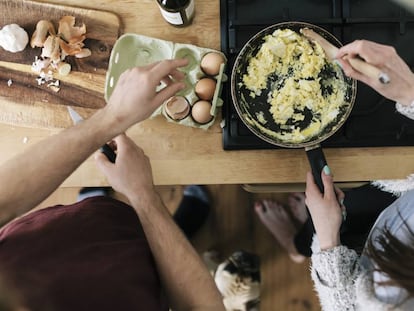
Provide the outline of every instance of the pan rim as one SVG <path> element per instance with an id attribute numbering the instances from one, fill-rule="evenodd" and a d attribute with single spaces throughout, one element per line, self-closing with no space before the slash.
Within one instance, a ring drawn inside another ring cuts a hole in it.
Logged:
<path id="1" fill-rule="evenodd" d="M 274 24 L 262 29 L 248 40 L 238 54 L 232 68 L 230 84 L 231 84 L 231 95 L 232 101 L 238 115 L 246 127 L 256 136 L 269 143 L 280 147 L 293 148 L 299 148 L 315 146 L 319 144 L 333 135 L 341 128 L 348 118 L 352 110 L 356 95 L 357 87 L 357 83 L 355 79 L 349 78 L 351 82 L 350 87 L 352 93 L 347 110 L 339 121 L 335 124 L 333 128 L 326 132 L 313 137 L 309 140 L 302 142 L 289 142 L 267 136 L 261 132 L 258 128 L 248 122 L 244 116 L 237 98 L 235 80 L 237 73 L 238 66 L 241 61 L 242 57 L 250 46 L 251 42 L 269 33 L 273 30 L 285 28 L 291 29 L 292 26 L 303 28 L 307 27 L 317 31 L 321 35 L 326 38 L 327 35 L 339 48 L 343 44 L 332 34 L 327 30 L 319 26 L 307 22 L 297 21 L 288 21 Z"/>

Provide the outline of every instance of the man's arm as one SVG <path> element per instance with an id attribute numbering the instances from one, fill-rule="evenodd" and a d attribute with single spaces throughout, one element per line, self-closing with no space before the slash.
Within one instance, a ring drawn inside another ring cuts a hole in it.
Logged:
<path id="1" fill-rule="evenodd" d="M 134 124 L 145 119 L 165 100 L 184 87 L 183 83 L 175 82 L 184 78 L 184 74 L 176 69 L 187 64 L 187 60 L 174 60 L 156 63 L 146 67 L 136 68 L 126 71 L 120 78 L 107 106 L 100 110 L 89 119 L 76 126 L 63 131 L 56 135 L 48 138 L 5 163 L 0 168 L 0 219 L 4 221 L 25 212 L 34 207 L 48 196 L 88 157 L 102 145 Z M 160 81 L 164 81 L 167 86 L 159 92 L 155 91 Z"/>
<path id="2" fill-rule="evenodd" d="M 150 164 L 148 159 L 140 148 L 133 143 L 128 137 L 122 135 L 115 138 L 118 153 L 116 164 L 111 163 L 101 154 L 96 154 L 97 165 L 107 177 L 109 182 L 115 190 L 124 194 L 129 200 L 138 215 L 153 255 L 163 284 L 168 296 L 171 306 L 174 310 L 225 311 L 222 298 L 216 287 L 213 279 L 200 257 L 180 230 L 175 223 L 154 188 Z"/>
<path id="3" fill-rule="evenodd" d="M 165 206 L 157 194 L 145 194 L 129 198 L 139 217 L 146 236 L 157 265 L 158 271 L 167 293 L 170 303 L 174 310 L 203 310 L 219 311 L 224 309 L 222 298 L 215 284 L 213 279 L 201 258 L 196 252 L 184 235 L 174 222 Z"/>
<path id="4" fill-rule="evenodd" d="M 112 121 L 108 119 L 104 110 L 100 110 L 88 120 L 74 127 L 64 130 L 60 133 L 44 140 L 28 149 L 23 153 L 11 159 L 0 167 L 0 219 L 4 221 L 19 215 L 34 207 L 45 199 L 51 193 L 91 154 L 98 149 L 100 145 L 112 138 L 112 135 L 118 134 L 107 130 Z"/>

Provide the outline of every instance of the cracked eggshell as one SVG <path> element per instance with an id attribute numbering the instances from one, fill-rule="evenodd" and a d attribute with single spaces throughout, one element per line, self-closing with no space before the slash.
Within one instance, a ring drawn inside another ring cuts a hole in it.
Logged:
<path id="1" fill-rule="evenodd" d="M 164 108 L 168 116 L 172 119 L 178 121 L 176 120 L 181 120 L 185 118 L 189 115 L 191 109 L 189 104 L 186 98 L 182 96 L 173 96 L 164 104 Z"/>
<path id="2" fill-rule="evenodd" d="M 0 46 L 7 51 L 14 53 L 19 52 L 24 50 L 27 45 L 29 41 L 29 37 L 27 33 L 23 28 L 16 24 L 10 24 L 3 27 L 0 31 Z"/>

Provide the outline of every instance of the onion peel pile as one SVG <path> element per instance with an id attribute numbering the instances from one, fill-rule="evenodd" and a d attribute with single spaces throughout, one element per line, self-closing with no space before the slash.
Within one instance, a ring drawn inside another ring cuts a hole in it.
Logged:
<path id="1" fill-rule="evenodd" d="M 83 58 L 91 55 L 91 50 L 85 47 L 84 41 L 86 38 L 86 27 L 84 23 L 79 26 L 75 26 L 75 17 L 71 16 L 64 16 L 60 19 L 57 33 L 52 22 L 45 20 L 40 20 L 37 24 L 31 39 L 30 44 L 32 48 L 41 47 L 42 51 L 40 57 L 36 57 L 35 61 L 32 66 L 32 70 L 40 74 L 40 76 L 37 80 L 39 85 L 53 80 L 53 72 L 57 72 L 61 75 L 65 75 L 69 74 L 72 66 L 64 61 L 67 56 L 73 56 L 77 58 Z"/>
<path id="2" fill-rule="evenodd" d="M 75 17 L 71 16 L 63 16 L 59 22 L 58 32 L 56 33 L 54 26 L 50 21 L 42 20 L 37 23 L 36 29 L 31 39 L 30 44 L 32 48 L 38 47 L 42 47 L 42 56 L 52 58 L 52 61 L 58 62 L 64 60 L 66 56 L 75 56 L 79 58 L 90 56 L 91 52 L 89 49 L 85 48 L 83 42 L 86 38 L 86 27 L 84 23 L 80 26 L 75 26 Z"/>

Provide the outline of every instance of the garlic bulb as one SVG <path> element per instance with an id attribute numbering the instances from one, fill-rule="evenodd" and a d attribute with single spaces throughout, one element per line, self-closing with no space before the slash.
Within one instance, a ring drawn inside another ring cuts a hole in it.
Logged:
<path id="1" fill-rule="evenodd" d="M 3 27 L 0 31 L 0 46 L 4 49 L 10 52 L 19 52 L 24 50 L 29 41 L 29 37 L 27 33 L 23 28 L 16 24 L 11 24 Z"/>

